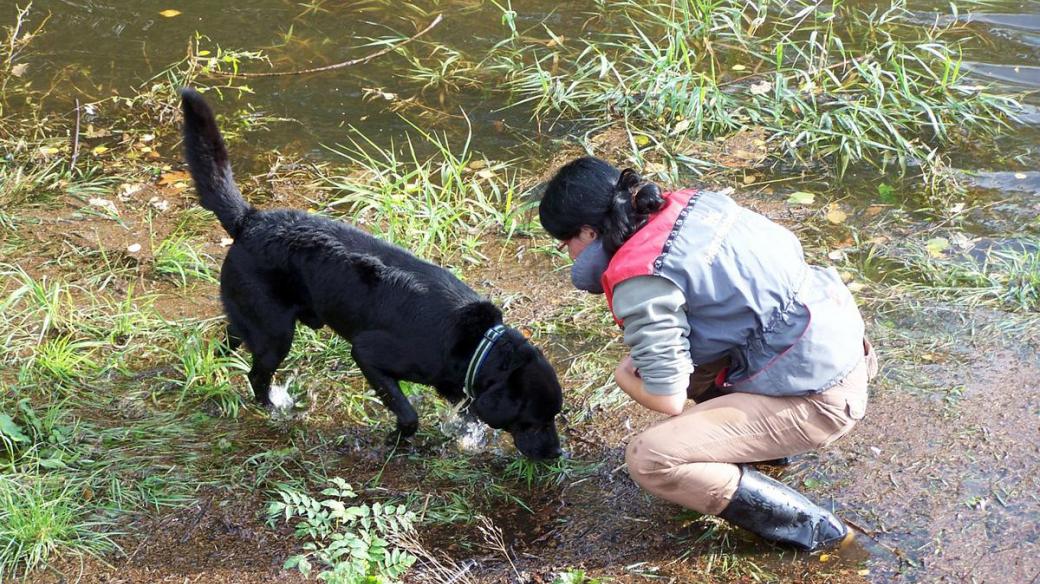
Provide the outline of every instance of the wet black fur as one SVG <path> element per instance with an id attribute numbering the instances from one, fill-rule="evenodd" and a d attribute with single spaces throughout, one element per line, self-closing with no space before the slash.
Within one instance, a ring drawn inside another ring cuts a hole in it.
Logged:
<path id="1" fill-rule="evenodd" d="M 502 321 L 501 311 L 445 270 L 351 226 L 295 210 L 256 210 L 244 200 L 234 183 L 227 152 L 211 110 L 199 93 L 187 88 L 182 91 L 185 154 L 203 207 L 213 211 L 233 240 L 221 271 L 221 296 L 228 322 L 229 339 L 235 344 L 244 341 L 254 360 L 248 376 L 257 400 L 268 406 L 272 376 L 290 349 L 297 320 L 314 329 L 327 325 L 352 343 L 351 355 L 384 404 L 396 415 L 399 435 L 406 437 L 416 433 L 419 418 L 398 383 L 404 380 L 431 386 L 453 403 L 464 399 L 463 382 L 468 363 L 484 331 Z M 492 427 L 509 430 L 519 450 L 532 458 L 548 458 L 560 455 L 555 419 L 561 408 L 562 392 L 554 371 L 543 355 L 512 327 L 499 339 L 477 378 L 472 413 Z"/>

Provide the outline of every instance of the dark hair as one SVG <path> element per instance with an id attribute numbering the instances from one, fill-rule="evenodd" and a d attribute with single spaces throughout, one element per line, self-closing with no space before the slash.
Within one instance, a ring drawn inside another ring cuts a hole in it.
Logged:
<path id="1" fill-rule="evenodd" d="M 576 236 L 584 225 L 594 228 L 601 238 L 606 252 L 612 256 L 630 236 L 645 224 L 650 214 L 660 209 L 665 204 L 659 187 L 642 179 L 638 173 L 629 168 L 619 172 L 613 165 L 594 157 L 581 157 L 563 166 L 550 181 L 539 207 L 539 218 L 544 229 L 556 239 L 565 240 Z"/>

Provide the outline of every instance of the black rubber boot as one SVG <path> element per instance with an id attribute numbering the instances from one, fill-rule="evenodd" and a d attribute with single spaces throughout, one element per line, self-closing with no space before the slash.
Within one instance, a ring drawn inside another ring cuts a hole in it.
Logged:
<path id="1" fill-rule="evenodd" d="M 784 467 L 789 466 L 799 459 L 799 455 L 792 455 L 779 458 L 755 462 L 754 464 L 770 466 L 775 466 Z"/>
<path id="2" fill-rule="evenodd" d="M 738 487 L 730 503 L 718 516 L 731 523 L 748 530 L 770 541 L 790 545 L 806 551 L 814 551 L 835 546 L 845 538 L 848 530 L 834 515 L 810 501 L 800 493 L 746 465 L 740 465 L 742 474 Z"/>

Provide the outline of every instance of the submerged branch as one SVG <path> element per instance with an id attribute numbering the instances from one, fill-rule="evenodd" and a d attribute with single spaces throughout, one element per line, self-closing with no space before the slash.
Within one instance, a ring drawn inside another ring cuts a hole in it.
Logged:
<path id="1" fill-rule="evenodd" d="M 412 36 L 397 44 L 385 48 L 364 57 L 320 67 L 291 71 L 259 73 L 227 72 L 215 72 L 226 76 L 239 77 L 263 77 L 284 76 L 308 74 L 328 71 L 367 63 L 404 46 L 424 35 L 438 25 L 443 19 L 443 15 L 438 15 L 429 25 Z"/>

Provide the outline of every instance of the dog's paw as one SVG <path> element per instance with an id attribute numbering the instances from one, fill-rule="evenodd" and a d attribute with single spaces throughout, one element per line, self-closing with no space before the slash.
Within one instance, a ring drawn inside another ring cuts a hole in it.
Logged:
<path id="1" fill-rule="evenodd" d="M 406 435 L 397 429 L 388 434 L 384 442 L 386 446 L 390 447 L 405 446 L 411 443 L 410 439 L 412 435 Z"/>
<path id="2" fill-rule="evenodd" d="M 419 424 L 417 419 L 411 420 L 404 421 L 398 420 L 396 428 L 396 433 L 400 434 L 404 438 L 409 438 L 417 432 Z"/>

